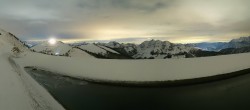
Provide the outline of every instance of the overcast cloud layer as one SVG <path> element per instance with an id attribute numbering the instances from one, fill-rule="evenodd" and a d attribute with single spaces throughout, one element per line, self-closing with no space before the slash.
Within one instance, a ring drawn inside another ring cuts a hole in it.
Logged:
<path id="1" fill-rule="evenodd" d="M 23 40 L 37 40 L 46 39 L 50 37 L 55 37 L 64 41 L 76 41 L 80 40 L 91 41 L 105 41 L 116 40 L 122 42 L 140 42 L 147 39 L 157 39 L 183 43 L 189 42 L 220 41 L 227 41 L 233 38 L 250 35 L 250 0 L 0 0 L 0 27 L 15 34 Z"/>

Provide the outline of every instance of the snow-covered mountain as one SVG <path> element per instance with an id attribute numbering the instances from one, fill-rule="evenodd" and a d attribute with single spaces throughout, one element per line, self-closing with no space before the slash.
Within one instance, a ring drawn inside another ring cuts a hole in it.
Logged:
<path id="1" fill-rule="evenodd" d="M 246 47 L 236 48 L 229 48 L 223 49 L 220 51 L 218 51 L 222 54 L 231 54 L 244 53 L 250 52 L 250 46 Z"/>
<path id="2" fill-rule="evenodd" d="M 98 46 L 94 44 L 85 44 L 87 45 L 82 45 L 78 47 L 84 50 L 92 53 L 104 55 L 108 54 L 108 52 L 113 52 L 111 53 L 119 54 L 119 53 L 115 51 L 110 49 L 106 50 L 107 48 L 103 46 Z"/>
<path id="3" fill-rule="evenodd" d="M 205 43 L 198 43 L 192 44 L 190 45 L 194 45 L 194 47 L 199 48 L 206 51 L 219 51 L 223 49 L 232 48 L 239 48 L 246 47 L 250 46 L 250 36 L 248 37 L 243 37 L 236 39 L 232 39 L 231 41 L 227 42 L 217 42 L 209 43 L 203 42 Z"/>
<path id="4" fill-rule="evenodd" d="M 34 46 L 31 48 L 33 51 L 47 54 L 52 55 L 64 55 L 68 54 L 68 52 L 73 48 L 67 44 L 64 43 L 60 41 L 56 41 L 56 43 L 54 44 L 50 44 L 49 42 L 45 41 L 41 43 L 36 45 L 37 46 Z"/>
<path id="5" fill-rule="evenodd" d="M 56 43 L 55 44 L 51 44 L 51 43 L 47 41 L 44 41 L 32 47 L 31 48 L 32 51 L 46 54 L 51 55 L 64 56 L 75 57 L 94 58 L 94 57 L 99 58 L 118 59 L 131 59 L 130 57 L 124 56 L 114 50 L 102 45 L 100 45 L 85 43 L 70 44 L 66 44 L 60 41 L 56 41 Z"/>
<path id="6" fill-rule="evenodd" d="M 227 45 L 226 44 L 224 48 L 239 48 L 246 47 L 250 46 L 250 36 L 248 37 L 243 37 L 236 39 L 231 40 Z"/>
<path id="7" fill-rule="evenodd" d="M 36 45 L 43 43 L 45 41 L 22 41 L 30 48 Z"/>
<path id="8" fill-rule="evenodd" d="M 35 52 L 44 53 L 44 54 L 53 55 L 62 56 L 75 57 L 90 58 L 94 58 L 94 57 L 90 55 L 86 52 L 81 50 L 82 49 L 75 48 L 71 46 L 60 41 L 56 41 L 56 43 L 55 44 L 51 44 L 47 41 L 44 41 L 30 48 Z"/>
<path id="9" fill-rule="evenodd" d="M 70 46 L 75 47 L 88 44 L 87 42 L 76 42 L 72 43 L 69 43 Z"/>
<path id="10" fill-rule="evenodd" d="M 180 44 L 175 44 L 168 41 L 152 40 L 148 41 L 145 41 L 139 45 L 137 47 L 137 53 L 132 57 L 137 58 L 155 58 L 159 59 L 168 58 L 185 58 L 186 56 L 190 51 L 191 50 L 197 50 L 193 47 L 188 45 Z"/>
<path id="11" fill-rule="evenodd" d="M 9 32 L 3 31 L 5 30 L 0 29 L 0 36 L 2 43 L 0 43 L 0 46 L 5 44 L 7 45 L 11 45 L 8 47 L 17 47 L 22 51 L 30 51 L 28 48 L 28 46 L 18 38 L 16 36 Z"/>
<path id="12" fill-rule="evenodd" d="M 145 41 L 140 44 L 126 43 L 128 44 L 120 43 L 114 41 L 107 43 L 87 43 L 83 42 L 75 43 L 68 45 L 58 41 L 56 44 L 52 45 L 47 42 L 44 42 L 33 47 L 31 49 L 37 52 L 54 55 L 60 55 L 67 56 L 74 55 L 78 56 L 81 53 L 89 54 L 97 58 L 120 59 L 155 59 L 178 58 L 184 58 L 197 57 L 212 56 L 219 55 L 235 53 L 229 51 L 228 48 L 234 48 L 233 51 L 237 51 L 237 53 L 242 52 L 247 52 L 246 49 L 248 45 L 250 48 L 250 37 L 243 37 L 238 39 L 234 39 L 227 43 L 221 42 L 208 43 L 204 42 L 205 43 L 187 44 L 177 44 L 166 41 L 155 40 Z M 244 49 L 237 50 L 238 48 L 242 48 L 245 47 Z M 70 54 L 72 52 L 77 52 L 77 53 Z"/>
<path id="13" fill-rule="evenodd" d="M 76 47 L 98 58 L 104 58 L 115 59 L 119 58 L 117 59 L 130 59 L 130 57 L 126 56 L 125 56 L 114 50 L 103 45 L 95 44 L 94 44 L 88 43 L 90 44 L 86 44 L 78 46 Z"/>
<path id="14" fill-rule="evenodd" d="M 228 43 L 224 42 L 211 42 L 213 43 L 207 42 L 201 42 L 203 43 L 198 43 L 190 44 L 197 48 L 207 51 L 221 51 L 219 50 L 223 49 L 223 47 Z"/>
<path id="15" fill-rule="evenodd" d="M 110 42 L 105 44 L 101 44 L 103 45 L 113 49 L 123 54 L 129 55 L 130 56 L 136 59 L 156 59 L 175 58 L 184 58 L 191 55 L 190 51 L 193 50 L 191 51 L 199 50 L 190 45 L 179 44 L 175 44 L 168 41 L 152 40 L 149 41 L 145 41 L 138 45 L 134 44 L 121 44 L 117 42 Z"/>
<path id="16" fill-rule="evenodd" d="M 126 56 L 131 56 L 131 57 L 137 53 L 137 45 L 135 44 L 129 43 L 125 44 L 123 43 L 119 43 L 115 41 L 111 41 L 113 42 L 105 43 L 100 43 L 97 45 L 102 45 L 110 48 L 114 50 L 115 50 L 121 54 L 128 55 Z"/>

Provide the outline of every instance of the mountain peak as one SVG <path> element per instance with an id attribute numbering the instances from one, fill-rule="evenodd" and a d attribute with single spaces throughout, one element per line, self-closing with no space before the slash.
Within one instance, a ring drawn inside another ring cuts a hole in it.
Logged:
<path id="1" fill-rule="evenodd" d="M 230 42 L 245 42 L 243 41 L 248 42 L 250 42 L 250 36 L 246 37 L 239 37 L 241 38 L 231 40 Z"/>
<path id="2" fill-rule="evenodd" d="M 60 55 L 65 55 L 68 51 L 72 49 L 72 47 L 67 44 L 64 43 L 60 41 L 56 41 L 56 43 L 54 44 L 52 44 L 47 41 L 44 41 L 39 44 L 31 48 L 33 50 L 37 52 L 45 53 L 45 54 Z"/>
<path id="3" fill-rule="evenodd" d="M 121 44 L 115 41 L 111 41 L 106 44 L 104 45 L 112 48 L 120 48 L 121 46 Z"/>
<path id="4" fill-rule="evenodd" d="M 172 43 L 168 41 L 155 40 L 153 39 L 149 41 L 146 41 L 142 42 L 139 46 L 142 48 L 158 47 L 160 47 L 165 46 L 163 47 L 168 46 L 170 46 Z"/>

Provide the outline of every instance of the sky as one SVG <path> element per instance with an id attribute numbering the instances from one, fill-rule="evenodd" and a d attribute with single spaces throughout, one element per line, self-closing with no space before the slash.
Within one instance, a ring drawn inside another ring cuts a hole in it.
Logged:
<path id="1" fill-rule="evenodd" d="M 10 32 L 16 35 L 23 40 L 46 40 L 50 38 L 55 38 L 64 42 L 93 41 L 106 42 L 110 41 L 127 42 L 132 42 L 137 43 L 151 39 L 166 40 L 177 43 L 211 42 L 215 42 L 219 41 L 223 42 L 228 41 L 234 38 L 248 36 L 250 35 L 250 0 L 0 0 L 0 28 Z"/>

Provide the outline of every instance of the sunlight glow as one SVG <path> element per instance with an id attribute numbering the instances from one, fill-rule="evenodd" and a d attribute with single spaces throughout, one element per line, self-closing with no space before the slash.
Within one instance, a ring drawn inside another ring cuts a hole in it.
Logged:
<path id="1" fill-rule="evenodd" d="M 56 44 L 56 39 L 54 38 L 50 38 L 48 41 L 49 44 L 54 45 Z"/>

